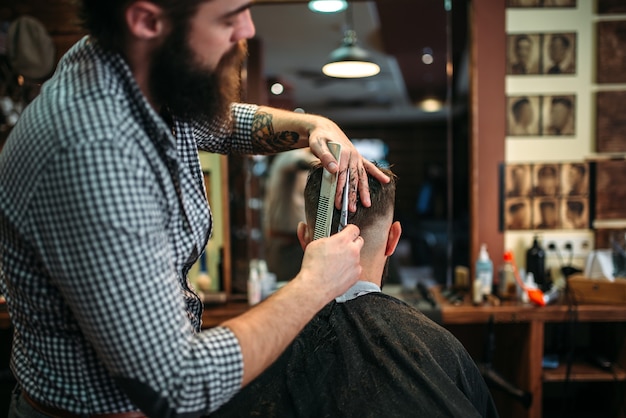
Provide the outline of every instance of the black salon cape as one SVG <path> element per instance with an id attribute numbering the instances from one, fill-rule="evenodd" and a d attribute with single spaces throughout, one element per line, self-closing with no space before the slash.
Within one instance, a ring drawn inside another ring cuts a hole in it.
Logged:
<path id="1" fill-rule="evenodd" d="M 458 340 L 449 332 L 426 317 L 419 311 L 397 299 L 381 293 L 370 293 L 344 303 L 332 302 L 323 308 L 305 328 L 277 361 L 210 417 L 489 417 L 497 417 L 497 412 L 487 387 L 474 362 Z"/>

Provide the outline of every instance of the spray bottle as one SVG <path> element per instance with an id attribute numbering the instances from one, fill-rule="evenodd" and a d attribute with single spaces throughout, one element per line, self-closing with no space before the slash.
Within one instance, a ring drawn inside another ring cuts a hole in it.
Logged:
<path id="1" fill-rule="evenodd" d="M 481 244 L 479 255 L 475 267 L 474 299 L 476 304 L 479 298 L 475 293 L 480 292 L 480 301 L 483 297 L 492 293 L 493 277 L 493 263 L 487 251 L 486 244 Z"/>

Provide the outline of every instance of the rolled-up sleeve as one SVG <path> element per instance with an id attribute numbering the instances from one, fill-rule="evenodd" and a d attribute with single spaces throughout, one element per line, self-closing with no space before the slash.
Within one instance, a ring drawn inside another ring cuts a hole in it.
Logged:
<path id="1" fill-rule="evenodd" d="M 196 120 L 192 122 L 193 134 L 196 142 L 199 149 L 211 152 L 225 154 L 254 154 L 252 143 L 252 128 L 255 115 L 258 109 L 258 105 L 237 103 L 231 106 L 230 119 Z"/>

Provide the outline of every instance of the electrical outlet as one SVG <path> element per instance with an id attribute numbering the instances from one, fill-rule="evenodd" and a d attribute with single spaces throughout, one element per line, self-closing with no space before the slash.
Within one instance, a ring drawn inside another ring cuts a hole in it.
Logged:
<path id="1" fill-rule="evenodd" d="M 558 257 L 559 253 L 561 258 L 566 262 L 570 257 L 578 259 L 585 259 L 593 248 L 593 243 L 589 237 L 569 236 L 556 236 L 554 237 L 545 237 L 543 245 L 547 256 L 551 256 L 554 255 Z"/>

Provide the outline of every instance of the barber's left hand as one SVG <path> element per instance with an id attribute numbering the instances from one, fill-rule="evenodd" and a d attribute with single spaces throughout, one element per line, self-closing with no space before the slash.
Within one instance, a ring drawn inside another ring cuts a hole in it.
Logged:
<path id="1" fill-rule="evenodd" d="M 350 169 L 350 176 L 349 211 L 356 212 L 357 190 L 362 204 L 368 208 L 371 204 L 369 190 L 368 173 L 383 183 L 387 183 L 391 180 L 371 162 L 362 157 L 342 130 L 333 122 L 325 118 L 320 117 L 314 128 L 309 134 L 309 145 L 312 153 L 320 159 L 324 167 L 331 173 L 339 172 L 335 201 L 335 206 L 340 209 L 347 170 Z M 328 148 L 328 142 L 336 142 L 342 145 L 339 166 Z"/>

